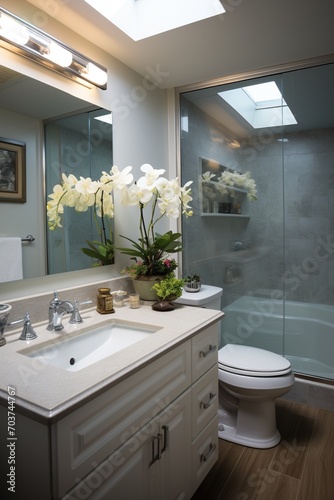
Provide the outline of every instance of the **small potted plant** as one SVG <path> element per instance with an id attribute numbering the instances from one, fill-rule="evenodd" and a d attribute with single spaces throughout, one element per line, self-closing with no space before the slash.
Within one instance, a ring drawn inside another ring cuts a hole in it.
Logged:
<path id="1" fill-rule="evenodd" d="M 188 274 L 184 279 L 184 290 L 188 292 L 198 292 L 201 288 L 201 280 L 199 275 L 195 274 Z"/>
<path id="2" fill-rule="evenodd" d="M 154 310 L 163 311 L 167 311 L 174 310 L 175 306 L 172 301 L 177 299 L 182 295 L 184 283 L 184 279 L 178 279 L 173 272 L 171 273 L 162 280 L 153 285 L 153 288 L 157 294 L 160 300 L 151 306 Z"/>

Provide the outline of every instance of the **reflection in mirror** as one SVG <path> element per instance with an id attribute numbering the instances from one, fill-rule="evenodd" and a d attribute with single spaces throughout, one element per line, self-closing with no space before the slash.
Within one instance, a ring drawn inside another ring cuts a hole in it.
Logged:
<path id="1" fill-rule="evenodd" d="M 103 171 L 109 172 L 112 165 L 112 128 L 110 112 L 102 109 L 97 109 L 49 121 L 45 125 L 45 150 L 46 190 L 47 194 L 52 193 L 55 185 L 62 183 L 62 174 L 75 176 L 78 180 L 82 177 L 94 180 L 99 180 Z M 100 241 L 101 219 L 94 216 L 94 212 L 90 209 L 80 212 L 66 206 L 62 215 L 62 227 L 47 232 L 48 274 L 90 268 L 95 262 L 81 251 L 87 246 L 87 241 Z"/>
<path id="2" fill-rule="evenodd" d="M 47 266 L 45 204 L 44 165 L 43 124 L 46 120 L 71 114 L 81 114 L 88 109 L 92 110 L 92 104 L 44 83 L 0 66 L 0 137 L 23 142 L 26 146 L 26 179 L 27 197 L 25 203 L 14 203 L 0 202 L 0 235 L 4 237 L 8 236 L 24 238 L 30 233 L 35 238 L 33 242 L 22 242 L 23 278 L 34 278 L 47 274 Z M 68 242 L 66 252 L 71 255 L 72 250 Z M 59 162 L 60 155 L 58 151 L 54 160 Z M 103 134 L 105 129 L 98 128 Z M 111 140 L 108 147 L 112 147 Z"/>
<path id="3" fill-rule="evenodd" d="M 194 212 L 190 225 L 185 218 L 182 229 L 183 239 L 183 273 L 188 274 L 200 274 L 202 282 L 223 288 L 222 306 L 228 319 L 222 323 L 221 345 L 228 343 L 241 343 L 274 351 L 287 357 L 296 372 L 333 379 L 333 360 L 326 355 L 326 347 L 316 360 L 305 346 L 319 343 L 319 332 L 314 329 L 309 314 L 310 304 L 320 311 L 322 317 L 333 314 L 334 177 L 333 172 L 334 142 L 334 66 L 332 57 L 327 63 L 293 70 L 291 66 L 279 74 L 249 75 L 249 79 L 212 85 L 206 88 L 184 91 L 180 94 L 181 142 L 181 171 L 183 183 L 206 174 L 206 198 L 201 189 L 202 183 L 194 184 L 192 192 Z M 223 168 L 244 175 L 247 171 L 256 184 L 256 200 L 248 200 L 243 186 L 239 191 L 232 186 L 227 171 L 224 181 L 224 191 L 218 190 Z M 264 85 L 269 82 L 277 95 L 263 95 Z M 232 205 L 238 195 L 238 211 Z M 261 90 L 260 98 L 254 94 L 253 90 Z M 325 345 L 326 334 L 320 344 Z"/>

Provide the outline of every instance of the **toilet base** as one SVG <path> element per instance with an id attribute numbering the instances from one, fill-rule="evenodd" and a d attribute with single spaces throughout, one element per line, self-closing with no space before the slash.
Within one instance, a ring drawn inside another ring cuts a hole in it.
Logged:
<path id="1" fill-rule="evenodd" d="M 274 400 L 255 401 L 245 400 L 240 400 L 237 408 L 231 409 L 224 407 L 225 401 L 221 400 L 218 412 L 218 435 L 221 439 L 249 447 L 263 449 L 274 447 L 280 442 L 281 437 L 276 425 L 275 404 Z"/>
<path id="2" fill-rule="evenodd" d="M 262 449 L 266 449 L 274 447 L 280 442 L 281 438 L 280 434 L 277 429 L 275 435 L 267 439 L 262 439 L 260 440 L 256 439 L 252 439 L 248 437 L 242 436 L 238 436 L 236 432 L 236 428 L 222 424 L 218 424 L 218 437 L 223 440 L 249 447 L 253 448 Z M 221 427 L 224 430 L 220 430 Z"/>

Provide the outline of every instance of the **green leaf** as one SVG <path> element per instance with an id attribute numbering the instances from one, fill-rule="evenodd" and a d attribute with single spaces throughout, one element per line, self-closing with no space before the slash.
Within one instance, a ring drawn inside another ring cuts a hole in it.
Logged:
<path id="1" fill-rule="evenodd" d="M 114 248 L 113 244 L 111 240 L 107 240 L 107 244 L 104 244 L 98 241 L 86 241 L 86 242 L 90 248 L 82 248 L 82 252 L 86 255 L 94 259 L 98 260 L 103 264 L 107 265 L 111 263 L 113 259 L 114 253 Z"/>

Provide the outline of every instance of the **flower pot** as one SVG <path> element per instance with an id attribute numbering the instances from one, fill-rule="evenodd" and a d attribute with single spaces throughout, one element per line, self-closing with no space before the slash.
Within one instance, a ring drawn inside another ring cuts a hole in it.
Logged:
<path id="1" fill-rule="evenodd" d="M 152 288 L 155 283 L 163 278 L 163 276 L 141 276 L 132 279 L 134 288 L 136 293 L 140 293 L 139 294 L 141 300 L 155 301 L 159 300 L 159 299 L 156 293 Z"/>
<path id="2" fill-rule="evenodd" d="M 174 303 L 167 300 L 160 300 L 152 305 L 152 309 L 156 311 L 164 312 L 171 311 L 175 309 L 175 307 Z"/>
<path id="3" fill-rule="evenodd" d="M 197 281 L 189 281 L 184 284 L 184 290 L 188 292 L 198 292 L 201 288 L 201 282 Z"/>

